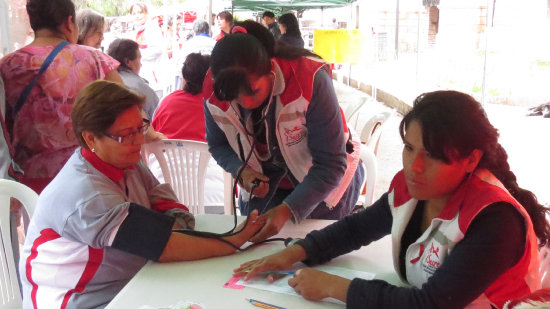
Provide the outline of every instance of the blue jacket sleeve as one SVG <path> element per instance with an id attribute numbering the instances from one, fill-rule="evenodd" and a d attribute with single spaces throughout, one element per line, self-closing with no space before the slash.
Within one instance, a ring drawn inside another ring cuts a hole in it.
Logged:
<path id="1" fill-rule="evenodd" d="M 233 178 L 237 178 L 237 172 L 243 163 L 231 147 L 224 132 L 220 128 L 214 120 L 205 102 L 204 104 L 204 108 L 206 132 L 206 138 L 209 146 L 209 150 L 216 162 L 226 171 L 232 174 Z"/>
<path id="2" fill-rule="evenodd" d="M 325 70 L 320 70 L 315 74 L 313 89 L 313 95 L 306 116 L 306 123 L 308 138 L 308 147 L 312 157 L 312 165 L 303 181 L 285 198 L 284 202 L 289 205 L 292 210 L 295 220 L 299 222 L 307 217 L 330 193 L 333 189 L 337 187 L 346 170 L 346 155 L 344 131 L 340 108 L 330 76 Z"/>

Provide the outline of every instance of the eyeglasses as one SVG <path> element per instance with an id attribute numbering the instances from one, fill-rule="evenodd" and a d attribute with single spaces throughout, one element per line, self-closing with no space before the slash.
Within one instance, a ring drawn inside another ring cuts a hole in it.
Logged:
<path id="1" fill-rule="evenodd" d="M 136 138 L 138 134 L 145 135 L 147 132 L 150 126 L 150 121 L 147 119 L 143 119 L 143 125 L 137 128 L 137 131 L 126 135 L 120 136 L 116 136 L 110 135 L 105 133 L 104 135 L 107 137 L 112 139 L 122 144 L 135 144 Z"/>

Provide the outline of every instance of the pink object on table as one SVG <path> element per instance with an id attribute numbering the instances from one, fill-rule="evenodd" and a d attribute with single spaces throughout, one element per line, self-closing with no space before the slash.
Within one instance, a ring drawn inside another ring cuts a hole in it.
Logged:
<path id="1" fill-rule="evenodd" d="M 238 289 L 242 289 L 245 287 L 236 283 L 242 278 L 238 276 L 234 276 L 226 282 L 223 286 L 225 288 Z"/>

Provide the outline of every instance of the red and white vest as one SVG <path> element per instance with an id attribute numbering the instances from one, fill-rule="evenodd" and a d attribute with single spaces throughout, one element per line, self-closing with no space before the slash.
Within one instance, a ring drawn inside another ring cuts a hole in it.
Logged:
<path id="1" fill-rule="evenodd" d="M 324 68 L 331 72 L 329 66 L 325 61 L 315 58 L 303 57 L 295 60 L 277 59 L 272 59 L 272 73 L 275 77 L 275 81 L 272 95 L 274 99 L 268 104 L 275 104 L 276 122 L 276 136 L 283 157 L 292 175 L 301 182 L 307 174 L 312 164 L 312 157 L 307 145 L 307 136 L 306 115 L 313 93 L 313 84 L 315 73 Z M 235 153 L 240 155 L 238 137 L 242 146 L 244 154 L 249 153 L 253 140 L 246 132 L 240 121 L 241 116 L 236 102 L 218 101 L 213 92 L 213 81 L 209 70 L 206 76 L 203 86 L 203 93 L 209 110 L 213 118 L 226 135 L 228 141 Z M 352 141 L 354 145 L 354 150 L 351 154 L 347 154 L 347 169 L 338 186 L 324 200 L 328 207 L 332 208 L 338 203 L 354 176 L 360 157 L 360 143 L 357 139 L 356 134 L 352 134 Z M 258 171 L 262 171 L 261 164 L 255 156 L 251 156 L 248 165 Z M 349 132 L 342 111 L 340 110 L 344 125 L 345 139 L 349 139 Z M 251 123 L 246 126 L 251 130 Z"/>
<path id="2" fill-rule="evenodd" d="M 392 181 L 389 193 L 389 202 L 393 217 L 392 234 L 392 239 L 394 267 L 402 279 L 414 286 L 420 288 L 444 262 L 445 258 L 451 253 L 455 245 L 463 239 L 470 224 L 477 215 L 487 206 L 493 203 L 501 201 L 512 204 L 523 215 L 527 229 L 524 253 L 519 262 L 505 272 L 485 290 L 483 294 L 467 306 L 467 308 L 488 308 L 492 305 L 501 308 L 507 300 L 514 299 L 532 292 L 540 288 L 538 252 L 537 239 L 529 216 L 525 209 L 512 197 L 499 180 L 489 170 L 481 169 L 460 185 L 438 217 L 434 218 L 428 228 L 419 239 L 409 246 L 405 257 L 406 273 L 406 278 L 400 273 L 399 262 L 400 241 L 407 225 L 413 213 L 418 201 L 410 197 L 407 189 L 404 175 L 402 171 L 397 174 Z"/>

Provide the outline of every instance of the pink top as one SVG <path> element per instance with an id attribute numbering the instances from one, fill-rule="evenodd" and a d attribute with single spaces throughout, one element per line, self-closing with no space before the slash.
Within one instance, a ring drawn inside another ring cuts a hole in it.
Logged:
<path id="1" fill-rule="evenodd" d="M 15 160 L 25 173 L 23 182 L 26 183 L 25 179 L 47 180 L 46 184 L 55 176 L 74 151 L 77 145 L 77 141 L 72 130 L 71 115 L 72 105 L 79 91 L 92 81 L 103 78 L 112 70 L 116 69 L 120 65 L 116 60 L 98 50 L 86 46 L 70 44 L 60 51 L 46 71 L 41 75 L 21 109 L 14 119 L 12 113 L 17 101 L 23 90 L 31 81 L 38 72 L 43 62 L 55 46 L 27 46 L 12 53 L 0 59 L 0 72 L 5 84 L 6 100 L 6 120 L 12 143 L 15 150 Z M 42 188 L 35 188 L 40 192 Z"/>

